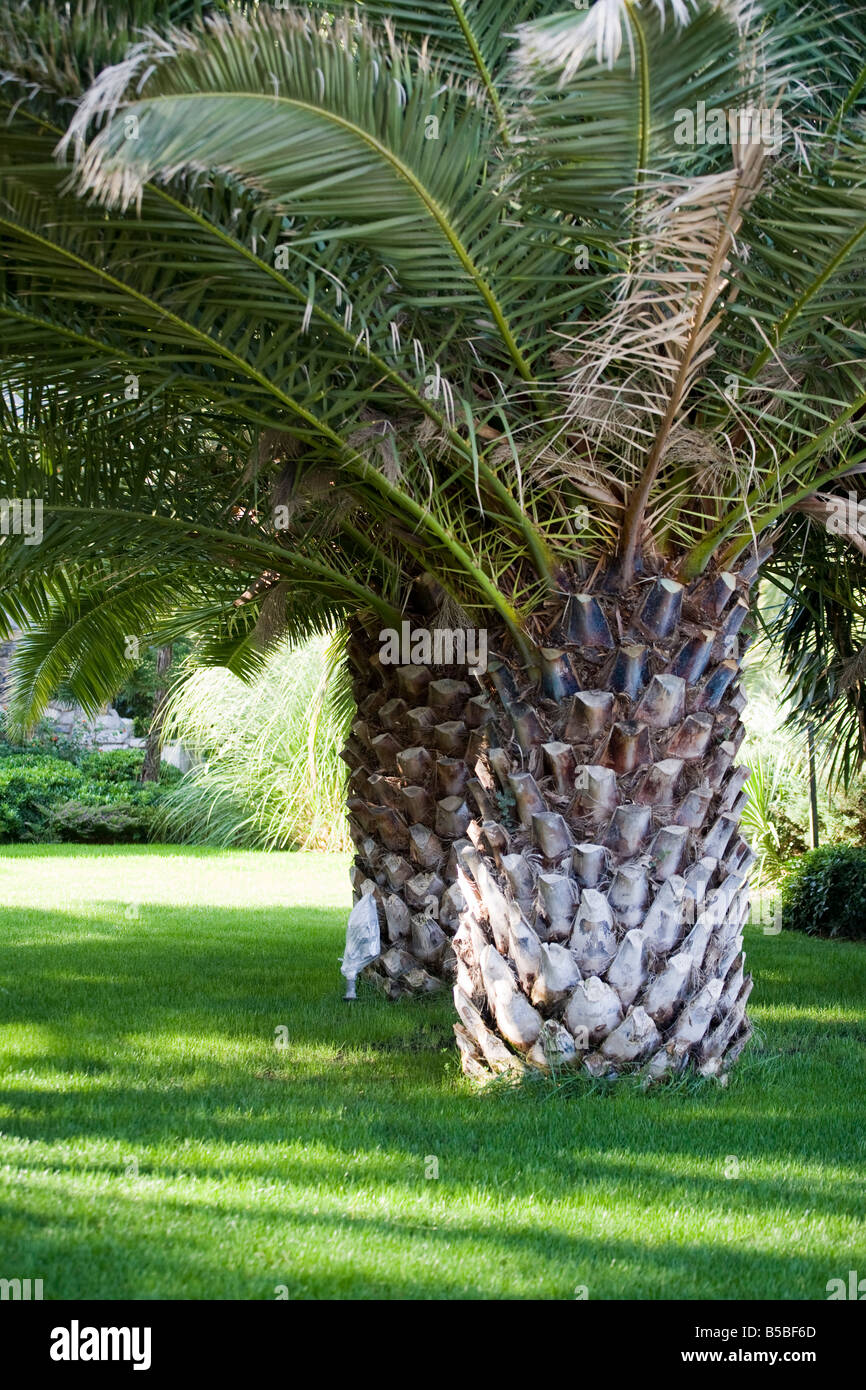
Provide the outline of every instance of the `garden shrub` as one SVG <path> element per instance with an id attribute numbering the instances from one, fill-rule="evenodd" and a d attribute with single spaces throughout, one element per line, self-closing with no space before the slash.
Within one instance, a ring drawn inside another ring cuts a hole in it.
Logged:
<path id="1" fill-rule="evenodd" d="M 108 800 L 98 803 L 81 800 L 64 802 L 52 808 L 50 819 L 50 828 L 55 838 L 67 842 L 96 843 L 139 843 L 147 841 L 151 836 L 160 795 L 158 786 L 142 787 L 136 795 L 127 799 Z"/>
<path id="2" fill-rule="evenodd" d="M 123 784 L 130 785 L 139 782 L 144 762 L 144 750 L 124 749 L 115 749 L 106 752 L 90 751 L 80 756 L 78 764 L 88 782 L 114 785 Z"/>
<path id="3" fill-rule="evenodd" d="M 849 845 L 831 845 L 808 852 L 789 866 L 789 872 L 782 885 L 782 924 L 785 929 L 796 930 L 824 937 L 866 940 L 866 848 Z"/>
<path id="4" fill-rule="evenodd" d="M 0 710 L 0 759 L 12 757 L 36 757 L 43 756 L 73 762 L 77 762 L 82 752 L 80 741 L 72 735 L 57 732 L 49 722 L 41 722 L 24 743 L 7 730 L 5 714 Z"/>
<path id="5" fill-rule="evenodd" d="M 72 763 L 62 759 L 38 754 L 9 755 L 0 760 L 0 841 L 40 841 L 49 838 L 50 807 L 61 800 L 71 798 L 80 787 L 83 780 L 81 770 Z"/>
<path id="6" fill-rule="evenodd" d="M 44 744 L 19 746 L 6 741 L 0 753 L 0 843 L 21 842 L 72 841 L 102 843 L 140 843 L 152 837 L 157 827 L 157 814 L 166 786 L 173 784 L 182 776 L 175 767 L 163 762 L 159 784 L 139 782 L 143 761 L 143 750 L 76 751 L 74 761 L 65 743 L 60 750 L 42 751 Z"/>

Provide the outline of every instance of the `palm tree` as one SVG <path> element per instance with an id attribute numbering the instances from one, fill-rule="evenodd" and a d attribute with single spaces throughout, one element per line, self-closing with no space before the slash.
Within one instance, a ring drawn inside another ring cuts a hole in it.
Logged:
<path id="1" fill-rule="evenodd" d="M 128 375 L 145 399 L 164 390 L 249 428 L 270 471 L 269 540 L 255 539 L 274 608 L 312 624 L 345 615 L 358 716 L 347 750 L 356 896 L 373 894 L 385 942 L 373 974 L 392 996 L 455 977 L 458 1045 L 468 1074 L 581 1062 L 595 1075 L 644 1066 L 652 1077 L 691 1066 L 712 1074 L 731 1064 L 750 1036 L 742 939 L 752 853 L 738 831 L 744 784 L 739 663 L 750 633 L 749 592 L 786 514 L 864 464 L 866 253 L 863 15 L 847 7 L 794 8 L 784 0 L 598 0 L 585 12 L 524 0 L 346 6 L 333 0 L 307 8 L 225 4 L 223 13 L 142 32 L 121 61 L 98 60 L 84 96 L 83 39 L 73 23 L 4 16 L 9 123 L 2 201 L 6 382 L 116 401 Z M 45 543 L 62 566 L 88 545 L 107 557 L 121 536 L 94 511 L 71 527 L 48 509 Z M 488 659 L 471 670 L 443 645 L 424 651 L 429 633 L 484 636 Z"/>
<path id="2" fill-rule="evenodd" d="M 861 485 L 839 501 L 841 515 L 820 497 L 808 500 L 809 514 L 788 528 L 764 574 L 775 587 L 769 591 L 763 615 L 766 637 L 778 656 L 785 683 L 783 698 L 789 709 L 786 723 L 808 746 L 810 733 L 829 781 L 849 787 L 866 762 L 866 515 Z M 850 537 L 833 526 L 847 515 L 851 516 Z M 831 523 L 829 534 L 814 522 Z"/>

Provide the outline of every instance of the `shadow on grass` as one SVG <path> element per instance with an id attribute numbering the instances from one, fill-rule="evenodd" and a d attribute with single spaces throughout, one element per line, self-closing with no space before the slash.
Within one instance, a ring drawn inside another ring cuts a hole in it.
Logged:
<path id="1" fill-rule="evenodd" d="M 271 1215 L 291 1246 L 326 1226 L 330 1235 L 429 1242 L 433 1251 L 483 1250 L 493 1272 L 482 1284 L 442 1268 L 385 1278 L 372 1268 L 363 1277 L 364 1297 L 498 1297 L 497 1262 L 529 1269 L 558 1262 L 570 1271 L 616 1265 L 593 1296 L 664 1298 L 687 1277 L 704 1279 L 707 1294 L 745 1284 L 779 1297 L 791 1278 L 820 1298 L 829 1272 L 822 1256 L 725 1245 L 723 1278 L 713 1240 L 673 1239 L 646 1240 L 566 1234 L 550 1213 L 450 1220 L 436 1230 L 421 1213 L 401 1214 L 425 1200 L 424 1156 L 442 1158 L 437 1201 L 508 1202 L 517 1196 L 573 1209 L 627 1199 L 641 1211 L 680 1205 L 709 1219 L 761 1214 L 789 1225 L 810 1213 L 866 1218 L 866 1200 L 858 1177 L 865 1110 L 860 1038 L 866 1030 L 866 950 L 847 946 L 843 969 L 829 943 L 793 942 L 802 969 L 789 972 L 780 939 L 753 941 L 759 982 L 754 1006 L 796 1004 L 793 1017 L 775 1016 L 763 1049 L 777 1059 L 772 1068 L 745 1063 L 727 1090 L 563 1099 L 536 1087 L 505 1094 L 478 1094 L 459 1074 L 450 1040 L 452 1009 L 448 997 L 389 1005 L 367 990 L 355 1006 L 344 1005 L 338 964 L 346 915 L 337 910 L 257 910 L 141 908 L 140 919 L 109 931 L 97 917 L 0 909 L 0 944 L 30 934 L 29 944 L 0 945 L 0 1014 L 13 1046 L 0 1074 L 0 1126 L 19 1146 L 11 1161 L 57 1192 L 74 1176 L 108 1179 L 131 1241 L 148 1247 L 141 1268 L 126 1269 L 105 1226 L 83 1229 L 79 1217 L 45 1216 L 15 1200 L 0 1210 L 16 1247 L 59 1266 L 87 1248 L 95 1261 L 90 1287 L 113 1289 L 96 1297 L 183 1296 L 184 1281 L 220 1287 L 219 1297 L 271 1298 L 274 1283 L 288 1282 L 296 1296 L 329 1297 L 359 1276 L 338 1264 L 287 1276 L 278 1269 L 259 1274 L 245 1246 L 237 1270 L 221 1266 L 211 1238 L 190 1223 L 189 1205 L 204 1222 L 257 1224 L 269 1210 L 254 1184 L 285 1184 L 308 1193 L 332 1188 L 342 1170 L 341 1202 L 372 1187 L 393 1202 L 394 1211 L 378 1216 L 279 1208 Z M 133 1196 L 122 1188 L 124 1153 L 136 1153 L 144 1187 Z M 147 1191 L 147 1183 L 176 1183 L 182 1173 L 192 1179 L 191 1197 Z M 66 1156 L 69 1141 L 106 1141 L 113 1153 Z M 230 1180 L 224 1199 L 215 1201 L 196 1184 Z M 724 1162 L 734 1154 L 743 1173 L 737 1182 L 724 1181 Z M 287 1029 L 287 1047 L 275 1047 L 276 1029 Z"/>
<path id="2" fill-rule="evenodd" d="M 196 1296 L 183 1290 L 219 1286 L 221 1299 L 274 1300 L 278 1285 L 287 1287 L 292 1297 L 449 1300 L 511 1298 L 515 1274 L 524 1275 L 529 1286 L 540 1265 L 558 1271 L 556 1298 L 573 1299 L 576 1285 L 588 1279 L 592 1299 L 677 1299 L 683 1280 L 702 1283 L 708 1296 L 736 1297 L 736 1289 L 750 1290 L 752 1296 L 824 1297 L 827 1279 L 842 1272 L 820 1255 L 794 1257 L 774 1251 L 725 1246 L 723 1275 L 719 1248 L 675 1237 L 649 1241 L 589 1233 L 572 1234 L 516 1219 L 495 1227 L 483 1221 L 458 1221 L 439 1226 L 394 1216 L 376 1217 L 329 1212 L 326 1218 L 298 1210 L 270 1218 L 271 1228 L 279 1238 L 280 1253 L 249 1250 L 245 1258 L 226 1261 L 214 1247 L 213 1222 L 232 1228 L 243 1239 L 246 1225 L 253 1228 L 247 1208 L 200 1203 L 196 1211 L 209 1219 L 205 1230 L 186 1229 L 182 1242 L 159 1242 L 160 1227 L 175 1223 L 182 1211 L 163 1199 L 149 1201 L 138 1196 L 134 1211 L 148 1240 L 146 1269 L 114 1262 L 110 1237 L 88 1241 L 88 1256 L 98 1272 L 100 1264 L 112 1267 L 112 1292 L 102 1297 L 125 1299 Z M 47 1269 L 59 1256 L 70 1265 L 79 1253 L 82 1233 L 74 1219 L 55 1221 L 49 1235 L 34 1221 L 27 1236 L 30 1269 Z M 365 1269 L 357 1253 L 377 1243 L 396 1241 L 423 1257 L 409 1270 L 394 1258 L 392 1275 L 385 1277 L 379 1269 Z M 321 1236 L 325 1228 L 332 1243 L 345 1239 L 347 1251 L 335 1250 L 326 1269 L 297 1270 L 297 1253 Z M 483 1279 L 473 1280 L 460 1273 L 461 1256 L 475 1256 L 480 1249 L 486 1266 Z M 13 1213 L 0 1202 L 0 1221 L 7 1222 Z"/>

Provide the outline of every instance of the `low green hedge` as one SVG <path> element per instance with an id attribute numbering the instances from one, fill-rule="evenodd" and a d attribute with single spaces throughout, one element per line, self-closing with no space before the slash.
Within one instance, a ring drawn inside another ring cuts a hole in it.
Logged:
<path id="1" fill-rule="evenodd" d="M 866 848 L 847 845 L 833 845 L 808 852 L 790 865 L 790 872 L 782 883 L 782 927 L 824 937 L 866 940 Z"/>
<path id="2" fill-rule="evenodd" d="M 166 786 L 180 778 L 178 770 L 163 763 L 159 784 L 139 782 L 143 761 L 143 752 L 121 749 L 105 752 L 77 750 L 73 758 L 66 746 L 56 752 L 46 752 L 44 742 L 35 748 L 6 745 L 0 757 L 0 843 L 64 841 L 106 843 L 134 843 L 149 840 L 156 827 L 157 812 Z"/>
<path id="3" fill-rule="evenodd" d="M 138 782 L 142 772 L 144 757 L 143 750 L 116 749 L 105 752 L 90 751 L 79 756 L 77 763 L 88 782 L 96 784 L 107 784 L 112 786 L 134 784 Z"/>
<path id="4" fill-rule="evenodd" d="M 0 759 L 0 841 L 37 841 L 49 839 L 48 827 L 52 805 L 75 796 L 84 779 L 81 770 L 69 761 L 44 755 L 14 754 Z"/>
<path id="5" fill-rule="evenodd" d="M 48 828 L 56 840 L 85 843 L 140 843 L 149 840 L 155 827 L 155 813 L 162 795 L 159 786 L 144 787 L 135 796 L 97 804 L 80 800 L 64 802 L 52 808 Z"/>

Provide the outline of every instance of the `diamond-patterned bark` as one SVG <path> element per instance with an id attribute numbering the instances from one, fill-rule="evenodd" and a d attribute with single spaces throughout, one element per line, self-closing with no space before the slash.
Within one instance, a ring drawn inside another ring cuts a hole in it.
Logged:
<path id="1" fill-rule="evenodd" d="M 473 1075 L 526 1065 L 582 1064 L 597 1075 L 645 1064 L 653 1076 L 688 1065 L 714 1073 L 735 1058 L 750 1034 L 745 1008 L 752 982 L 743 969 L 742 928 L 748 912 L 747 874 L 754 856 L 737 831 L 747 771 L 734 763 L 744 734 L 738 672 L 748 605 L 746 577 L 717 573 L 686 590 L 665 576 L 643 581 L 626 600 L 597 591 L 568 598 L 549 626 L 540 670 L 528 673 L 510 657 L 507 642 L 490 633 L 491 661 L 481 683 L 458 669 L 382 666 L 376 638 L 357 631 L 350 646 L 359 714 L 345 756 L 351 767 L 349 808 L 356 851 L 354 893 L 375 893 L 383 932 L 384 954 L 369 971 L 390 996 L 429 989 L 454 978 L 463 1068 Z"/>

